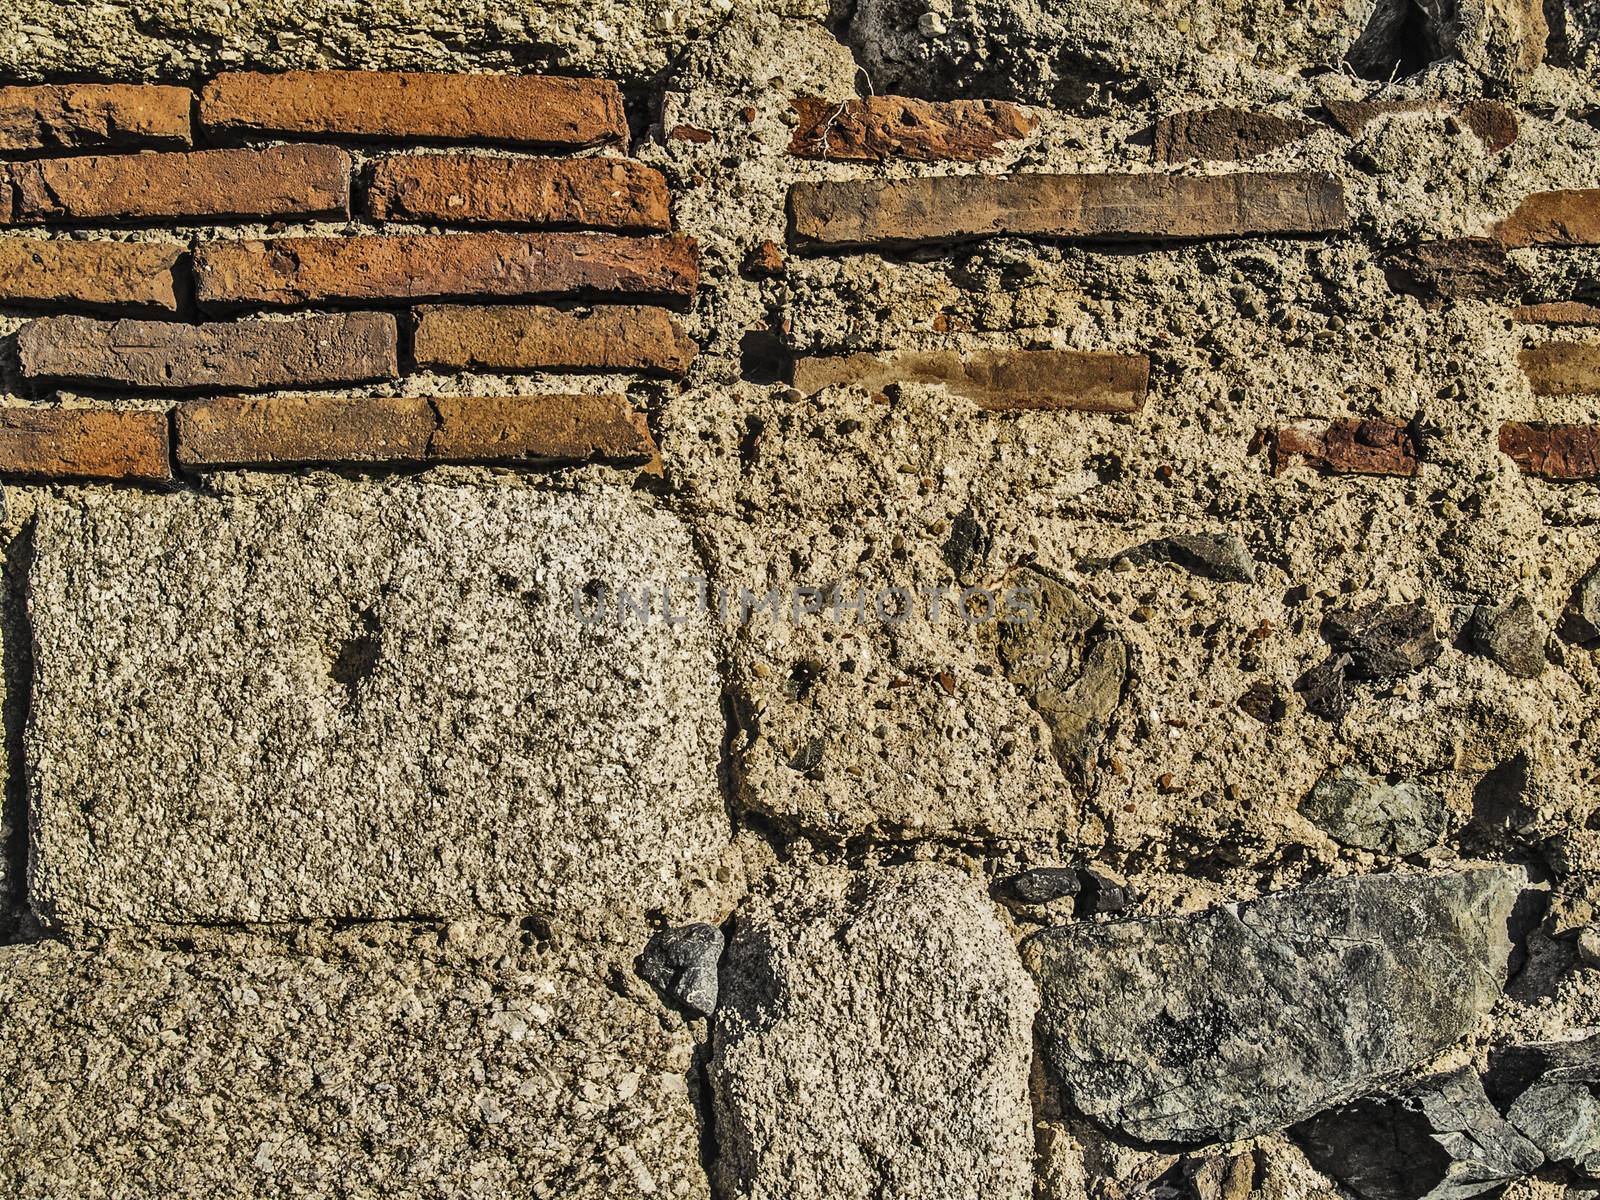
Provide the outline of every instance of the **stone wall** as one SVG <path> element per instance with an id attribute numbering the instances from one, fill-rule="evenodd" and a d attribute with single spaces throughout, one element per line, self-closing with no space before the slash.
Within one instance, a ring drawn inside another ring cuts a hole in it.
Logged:
<path id="1" fill-rule="evenodd" d="M 1600 1194 L 1600 9 L 1585 0 L 1029 3 L 1024 0 L 691 0 L 687 3 L 20 3 L 0 16 L 0 654 L 6 788 L 0 832 L 0 1196 L 615 1197 L 1123 1200 L 1525 1200 Z"/>

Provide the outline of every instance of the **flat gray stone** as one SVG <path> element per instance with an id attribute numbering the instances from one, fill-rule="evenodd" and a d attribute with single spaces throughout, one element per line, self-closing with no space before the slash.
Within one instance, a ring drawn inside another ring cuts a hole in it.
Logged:
<path id="1" fill-rule="evenodd" d="M 1064 926 L 1037 933 L 1024 944 L 1024 959 L 1041 984 L 1043 1050 L 1071 1105 L 1108 1128 L 1140 1140 L 1200 1143 L 1240 1139 L 1278 1129 L 1357 1096 L 1441 1051 L 1465 1035 L 1501 994 L 1511 949 L 1506 925 L 1526 877 L 1518 868 L 1477 868 L 1446 875 L 1377 875 L 1326 882 L 1190 916 Z"/>
<path id="2" fill-rule="evenodd" d="M 523 948 L 515 924 L 465 945 L 444 948 L 431 930 L 417 940 L 426 950 L 361 945 L 385 936 L 370 929 L 335 954 L 288 954 L 280 947 L 225 947 L 192 953 L 116 947 L 94 955 L 49 942 L 0 948 L 0 1087 L 8 1099 L 0 1133 L 0 1194 L 14 1197 L 387 1196 L 707 1197 L 697 1126 L 686 1083 L 694 1049 L 683 1027 L 665 1028 L 651 999 L 618 996 L 600 963 L 574 970 L 576 955 Z"/>
<path id="3" fill-rule="evenodd" d="M 291 481 L 245 496 L 99 494 L 79 505 L 53 499 L 40 509 L 29 586 L 36 669 L 27 737 L 32 823 L 31 901 L 42 918 L 61 923 L 226 922 L 540 912 L 574 915 L 680 908 L 687 890 L 713 870 L 731 835 L 715 774 L 722 728 L 716 655 L 706 617 L 680 624 L 579 620 L 572 595 L 591 581 L 634 588 L 699 569 L 686 530 L 642 493 L 604 487 L 585 493 L 409 481 L 349 485 Z"/>
<path id="4" fill-rule="evenodd" d="M 991 905 L 974 882 L 954 870 L 926 864 L 865 872 L 814 870 L 788 880 L 774 900 L 761 900 L 739 915 L 721 976 L 721 998 L 713 1020 L 713 1079 L 722 1197 L 741 1200 L 1024 1200 L 1031 1195 L 1033 1142 L 1028 1087 L 1036 993 Z"/>
<path id="5" fill-rule="evenodd" d="M 1406 780 L 1391 784 L 1374 777 L 1358 767 L 1348 766 L 1327 773 L 1300 803 L 1300 812 L 1339 843 L 1395 856 L 1415 854 L 1441 842 L 1448 830 L 1448 809 L 1442 796 L 1426 785 Z"/>

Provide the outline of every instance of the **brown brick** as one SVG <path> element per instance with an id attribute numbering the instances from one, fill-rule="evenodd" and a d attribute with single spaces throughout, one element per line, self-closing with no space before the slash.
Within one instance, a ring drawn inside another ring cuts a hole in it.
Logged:
<path id="1" fill-rule="evenodd" d="M 1550 342 L 1521 350 L 1519 360 L 1535 395 L 1600 394 L 1600 343 L 1582 342 Z"/>
<path id="2" fill-rule="evenodd" d="M 1302 140 L 1321 128 L 1315 122 L 1232 108 L 1219 108 L 1180 113 L 1157 120 L 1152 130 L 1155 161 L 1169 164 L 1193 160 L 1220 161 L 1244 161 Z"/>
<path id="3" fill-rule="evenodd" d="M 414 354 L 419 365 L 450 368 L 505 370 L 557 369 L 635 371 L 682 375 L 692 360 L 697 349 L 671 314 L 652 307 L 598 306 L 580 313 L 545 307 L 497 306 L 439 306 L 421 308 L 414 340 Z"/>
<path id="4" fill-rule="evenodd" d="M 0 152 L 108 146 L 181 146 L 191 144 L 190 115 L 192 96 L 188 89 L 161 85 L 81 84 L 0 87 Z"/>
<path id="5" fill-rule="evenodd" d="M 1419 296 L 1430 301 L 1449 299 L 1505 299 L 1516 294 L 1531 283 L 1525 272 L 1508 258 L 1504 247 L 1493 238 L 1457 238 L 1420 243 L 1388 252 L 1379 260 L 1390 285 L 1397 292 Z"/>
<path id="6" fill-rule="evenodd" d="M 624 398 L 616 396 L 544 395 L 516 397 L 441 397 L 435 401 L 440 423 L 430 453 L 435 460 L 450 462 L 578 462 L 594 460 L 644 462 L 655 456 L 655 446 L 646 426 Z"/>
<path id="7" fill-rule="evenodd" d="M 0 407 L 0 475 L 52 479 L 96 479 L 151 483 L 171 481 L 167 414 L 159 412 L 45 408 Z"/>
<path id="8" fill-rule="evenodd" d="M 664 177 L 655 169 L 635 161 L 604 157 L 526 160 L 466 155 L 410 155 L 384 158 L 375 167 L 368 195 L 369 214 L 376 220 L 477 224 L 511 224 L 535 226 L 577 226 L 626 231 L 667 231 L 671 228 L 669 192 Z"/>
<path id="9" fill-rule="evenodd" d="M 1325 422 L 1306 421 L 1278 429 L 1274 439 L 1275 472 L 1283 471 L 1292 459 L 1301 458 L 1329 473 L 1411 477 L 1416 474 L 1419 456 L 1415 438 L 1407 425 L 1388 420 L 1341 419 Z"/>
<path id="10" fill-rule="evenodd" d="M 258 150 L 235 149 L 47 159 L 11 164 L 16 195 L 12 219 L 16 223 L 193 218 L 211 220 L 348 215 L 350 160 L 343 151 L 329 147 L 287 146 Z"/>
<path id="11" fill-rule="evenodd" d="M 18 334 L 17 344 L 24 376 L 168 391 L 199 389 L 243 389 L 316 386 L 391 378 L 397 375 L 397 328 L 393 315 L 374 313 L 352 313 L 203 325 L 137 320 L 102 321 L 76 316 L 48 317 L 27 324 Z"/>
<path id="12" fill-rule="evenodd" d="M 849 385 L 875 392 L 897 383 L 941 384 L 986 409 L 998 411 L 1058 410 L 1128 413 L 1141 409 L 1147 392 L 1149 363 L 1143 355 L 1097 352 L 1041 350 L 1037 351 L 905 351 L 879 355 L 861 353 L 834 357 L 807 357 L 796 360 L 793 386 L 808 395 L 829 386 Z"/>
<path id="13" fill-rule="evenodd" d="M 1496 226 L 1495 233 L 1503 244 L 1512 247 L 1539 245 L 1560 246 L 1600 245 L 1600 189 L 1568 189 L 1536 193 L 1525 198 L 1507 219 Z"/>
<path id="14" fill-rule="evenodd" d="M 996 156 L 1000 143 L 1025 137 L 1037 127 L 1037 119 L 1018 106 L 999 100 L 963 100 L 933 102 L 900 96 L 878 96 L 832 101 L 813 96 L 802 96 L 790 101 L 799 118 L 787 152 L 802 158 L 866 162 L 900 159 L 919 161 L 978 161 Z"/>
<path id="15" fill-rule="evenodd" d="M 0 302 L 114 310 L 148 310 L 175 311 L 178 305 L 175 281 L 176 266 L 186 252 L 182 246 L 164 243 L 130 243 L 106 241 L 67 241 L 20 237 L 0 237 Z"/>
<path id="16" fill-rule="evenodd" d="M 1518 306 L 1513 312 L 1513 318 L 1516 322 L 1559 326 L 1600 326 L 1600 306 L 1576 301 L 1563 301 Z"/>
<path id="17" fill-rule="evenodd" d="M 948 176 L 899 180 L 799 183 L 790 192 L 790 217 L 796 237 L 819 246 L 844 248 L 942 241 L 1006 234 L 1094 240 L 1162 240 L 1264 234 L 1328 233 L 1344 227 L 1346 216 L 1342 187 L 1335 178 L 1317 174 L 1237 173 L 1217 176 L 1179 176 L 1159 174 Z"/>
<path id="18" fill-rule="evenodd" d="M 1555 481 L 1591 480 L 1600 478 L 1600 427 L 1592 425 L 1561 425 L 1509 422 L 1500 426 L 1499 443 L 1501 451 L 1516 461 L 1524 473 Z"/>
<path id="19" fill-rule="evenodd" d="M 190 401 L 175 408 L 176 457 L 181 468 L 199 468 L 376 462 L 417 463 L 424 461 L 437 422 L 429 401 L 419 398 L 233 397 Z"/>
<path id="20" fill-rule="evenodd" d="M 197 296 L 202 306 L 293 305 L 324 301 L 394 301 L 573 294 L 626 294 L 692 297 L 699 277 L 694 240 L 679 237 L 633 238 L 605 234 L 553 233 L 520 234 L 483 232 L 470 234 L 284 238 L 264 241 L 213 241 L 197 246 L 194 256 Z"/>
<path id="21" fill-rule="evenodd" d="M 1324 110 L 1332 123 L 1349 137 L 1359 137 L 1367 125 L 1380 116 L 1417 113 L 1450 113 L 1477 136 L 1492 153 L 1504 149 L 1516 139 L 1520 128 L 1514 110 L 1502 103 L 1484 100 L 1472 101 L 1457 108 L 1447 102 L 1435 100 L 1390 100 L 1386 101 L 1329 101 L 1324 104 Z"/>
<path id="22" fill-rule="evenodd" d="M 620 90 L 608 80 L 486 74 L 440 74 L 346 71 L 294 71 L 276 74 L 234 73 L 217 76 L 202 92 L 198 114 L 203 128 L 228 135 L 335 135 L 403 141 L 420 138 L 573 148 L 626 140 L 628 133 Z"/>

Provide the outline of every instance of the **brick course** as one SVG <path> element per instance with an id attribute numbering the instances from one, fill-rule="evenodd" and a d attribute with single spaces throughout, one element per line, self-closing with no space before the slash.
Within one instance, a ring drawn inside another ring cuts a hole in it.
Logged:
<path id="1" fill-rule="evenodd" d="M 141 85 L 79 83 L 75 84 L 0 87 L 0 152 L 108 146 L 184 146 L 191 143 L 191 94 L 187 88 Z"/>
<path id="2" fill-rule="evenodd" d="M 1542 324 L 1558 326 L 1600 326 L 1600 306 L 1576 301 L 1559 301 L 1518 306 L 1513 311 L 1513 320 L 1522 323 Z"/>
<path id="3" fill-rule="evenodd" d="M 336 463 L 393 463 L 422 462 L 436 423 L 428 400 L 417 398 L 235 397 L 192 401 L 178 406 L 174 413 L 177 461 L 184 469 Z"/>
<path id="4" fill-rule="evenodd" d="M 167 483 L 173 478 L 169 450 L 168 420 L 164 413 L 91 409 L 0 407 L 0 476 L 46 479 L 90 479 L 139 483 Z"/>
<path id="5" fill-rule="evenodd" d="M 1471 101 L 1457 108 L 1437 100 L 1390 100 L 1386 101 L 1327 101 L 1323 107 L 1330 121 L 1342 132 L 1351 137 L 1359 137 L 1373 120 L 1386 115 L 1448 112 L 1474 133 L 1492 153 L 1508 147 L 1518 135 L 1519 125 L 1515 112 L 1510 107 L 1495 101 Z"/>
<path id="6" fill-rule="evenodd" d="M 588 293 L 692 297 L 699 279 L 695 242 L 681 237 L 633 238 L 604 234 L 544 233 L 538 234 L 474 233 L 470 234 L 287 238 L 259 241 L 212 241 L 196 247 L 194 258 L 197 295 L 202 306 L 295 305 L 323 301 L 371 302 Z"/>
<path id="7" fill-rule="evenodd" d="M 642 371 L 679 375 L 687 369 L 697 349 L 673 316 L 657 307 L 598 306 L 585 312 L 570 312 L 548 307 L 498 306 L 431 306 L 420 309 L 414 339 L 414 356 L 419 365 L 460 369 L 520 370 L 559 369 Z"/>
<path id="8" fill-rule="evenodd" d="M 943 384 L 954 394 L 994 411 L 1065 410 L 1119 413 L 1135 412 L 1143 406 L 1148 386 L 1149 363 L 1145 356 L 1115 353 L 1043 350 L 1039 351 L 983 351 L 964 354 L 952 351 L 923 351 L 800 358 L 794 366 L 794 387 L 810 395 L 828 386 L 849 385 L 875 392 L 896 383 Z"/>
<path id="9" fill-rule="evenodd" d="M 878 162 L 893 159 L 916 161 L 978 161 L 996 156 L 1004 142 L 1025 137 L 1037 127 L 1038 119 L 1019 106 L 998 100 L 962 100 L 935 102 L 900 96 L 874 96 L 836 101 L 801 95 L 790 102 L 799 119 L 787 152 L 798 157 L 839 161 Z"/>
<path id="10" fill-rule="evenodd" d="M 1407 425 L 1388 420 L 1349 418 L 1325 422 L 1306 421 L 1282 427 L 1275 432 L 1273 443 L 1275 472 L 1281 472 L 1295 459 L 1302 459 L 1315 467 L 1333 474 L 1348 474 L 1410 477 L 1416 474 L 1419 456 L 1415 439 Z"/>
<path id="11" fill-rule="evenodd" d="M 395 319 L 389 314 L 352 313 L 202 325 L 140 320 L 104 321 L 75 316 L 48 317 L 29 323 L 18 333 L 17 346 L 24 375 L 30 378 L 60 379 L 149 390 L 238 389 L 317 386 L 392 378 L 398 373 L 398 339 Z"/>
<path id="12" fill-rule="evenodd" d="M 1315 123 L 1301 118 L 1291 118 L 1234 108 L 1217 108 L 1179 113 L 1158 120 L 1152 128 L 1153 151 L 1156 162 L 1171 164 L 1192 160 L 1225 161 L 1242 161 L 1303 140 L 1321 127 Z"/>
<path id="13" fill-rule="evenodd" d="M 178 307 L 176 276 L 178 265 L 186 253 L 183 247 L 169 243 L 49 240 L 16 236 L 0 238 L 0 302 L 19 304 L 43 304 L 71 308 L 175 311 Z"/>
<path id="14" fill-rule="evenodd" d="M 356 71 L 294 71 L 275 74 L 231 73 L 218 76 L 200 93 L 199 112 L 201 127 L 221 135 L 333 135 L 394 140 L 423 138 L 579 149 L 628 138 L 620 90 L 609 80 L 487 74 L 440 74 Z"/>
<path id="15" fill-rule="evenodd" d="M 1526 197 L 1509 217 L 1496 226 L 1495 235 L 1507 246 L 1577 246 L 1600 245 L 1600 189 L 1565 189 L 1539 193 Z"/>
<path id="16" fill-rule="evenodd" d="M 1555 481 L 1582 481 L 1600 478 L 1600 426 L 1586 425 L 1509 422 L 1500 426 L 1499 445 L 1502 452 L 1514 460 L 1525 474 Z"/>
<path id="17" fill-rule="evenodd" d="M 667 231 L 671 228 L 669 192 L 661 172 L 635 161 L 603 157 L 560 160 L 522 160 L 469 155 L 407 155 L 385 158 L 375 165 L 368 194 L 368 214 L 375 220 L 475 224 L 511 224 L 533 226 L 577 226 L 620 231 Z"/>
<path id="18" fill-rule="evenodd" d="M 582 462 L 587 461 L 646 462 L 657 452 L 643 418 L 620 396 L 544 395 L 519 397 L 441 397 L 434 402 L 440 422 L 429 451 L 433 459 L 450 462 Z"/>

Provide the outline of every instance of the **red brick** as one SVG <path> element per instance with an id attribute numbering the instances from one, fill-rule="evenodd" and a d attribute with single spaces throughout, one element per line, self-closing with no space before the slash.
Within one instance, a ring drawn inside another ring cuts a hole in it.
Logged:
<path id="1" fill-rule="evenodd" d="M 624 398 L 616 396 L 540 395 L 517 397 L 440 397 L 435 402 L 440 422 L 430 452 L 434 460 L 452 462 L 582 462 L 586 461 L 647 462 L 655 455 L 655 446 L 643 421 Z"/>
<path id="2" fill-rule="evenodd" d="M 1569 189 L 1537 193 L 1526 197 L 1506 220 L 1496 226 L 1495 233 L 1503 244 L 1513 247 L 1538 245 L 1561 246 L 1600 245 L 1600 189 Z"/>
<path id="3" fill-rule="evenodd" d="M 903 351 L 880 355 L 862 353 L 833 357 L 806 357 L 796 360 L 793 382 L 797 389 L 809 395 L 829 386 L 848 385 L 875 392 L 899 383 L 942 384 L 983 408 L 996 411 L 1063 410 L 1121 413 L 1135 412 L 1142 407 L 1147 393 L 1149 364 L 1145 356 L 1115 353 L 1042 350 L 1038 351 Z"/>
<path id="4" fill-rule="evenodd" d="M 1600 394 L 1600 343 L 1562 341 L 1526 348 L 1520 353 L 1519 360 L 1535 395 Z"/>
<path id="5" fill-rule="evenodd" d="M 577 149 L 628 138 L 621 93 L 615 84 L 605 80 L 486 74 L 440 74 L 346 71 L 292 71 L 278 74 L 234 73 L 220 75 L 203 89 L 199 107 L 201 126 L 215 133 L 234 135 L 335 135 L 403 141 L 421 138 Z"/>
<path id="6" fill-rule="evenodd" d="M 29 323 L 18 333 L 17 348 L 25 377 L 63 379 L 163 391 L 317 386 L 391 378 L 397 375 L 397 327 L 392 314 L 350 313 L 200 325 L 138 320 L 101 321 L 77 316 L 48 317 Z"/>
<path id="7" fill-rule="evenodd" d="M 47 479 L 94 479 L 163 484 L 172 480 L 167 415 L 160 412 L 8 407 L 0 409 L 0 475 Z"/>
<path id="8" fill-rule="evenodd" d="M 1350 137 L 1359 137 L 1367 125 L 1380 116 L 1419 113 L 1450 113 L 1477 136 L 1491 152 L 1497 152 L 1509 146 L 1517 137 L 1520 128 L 1514 110 L 1502 103 L 1484 100 L 1472 101 L 1457 108 L 1448 102 L 1437 100 L 1391 100 L 1387 101 L 1330 101 L 1325 103 L 1324 110 L 1334 125 Z"/>
<path id="9" fill-rule="evenodd" d="M 662 173 L 637 161 L 603 157 L 528 160 L 465 155 L 410 155 L 385 158 L 375 166 L 368 195 L 368 211 L 374 220 L 475 224 L 512 224 L 534 226 L 579 226 L 624 231 L 667 231 L 671 228 L 670 195 Z"/>
<path id="10" fill-rule="evenodd" d="M 108 146 L 184 146 L 191 143 L 190 113 L 193 95 L 185 88 L 160 86 L 86 83 L 78 84 L 0 87 L 0 152 Z"/>
<path id="11" fill-rule="evenodd" d="M 175 277 L 178 262 L 186 253 L 183 247 L 169 243 L 49 240 L 23 237 L 0 238 L 0 302 L 114 310 L 150 310 L 175 311 L 178 306 Z"/>
<path id="12" fill-rule="evenodd" d="M 425 398 L 234 397 L 191 401 L 178 406 L 174 413 L 177 462 L 189 469 L 351 463 L 419 463 L 425 460 L 436 423 L 433 408 Z"/>
<path id="13" fill-rule="evenodd" d="M 1305 139 L 1321 127 L 1310 121 L 1232 108 L 1218 108 L 1180 113 L 1157 120 L 1152 130 L 1154 156 L 1156 161 L 1170 164 L 1193 160 L 1220 161 L 1244 161 Z"/>
<path id="14" fill-rule="evenodd" d="M 1419 456 L 1415 439 L 1407 425 L 1388 420 L 1340 419 L 1327 422 L 1307 421 L 1280 428 L 1274 438 L 1275 472 L 1282 472 L 1293 458 L 1301 458 L 1329 473 L 1410 477 L 1416 474 Z"/>
<path id="15" fill-rule="evenodd" d="M 624 294 L 693 297 L 699 276 L 694 240 L 679 237 L 633 238 L 603 234 L 559 233 L 484 233 L 463 234 L 286 238 L 261 241 L 213 241 L 197 246 L 194 256 L 197 296 L 202 306 L 293 305 L 326 301 L 396 301 L 574 294 Z"/>
<path id="16" fill-rule="evenodd" d="M 329 147 L 292 146 L 255 150 L 236 149 L 47 159 L 11 164 L 15 194 L 12 222 L 87 222 L 189 218 L 212 220 L 336 216 L 348 215 L 350 160 L 343 151 Z"/>
<path id="17" fill-rule="evenodd" d="M 1561 425 L 1508 422 L 1501 426 L 1498 440 L 1501 451 L 1516 461 L 1524 473 L 1554 481 L 1580 481 L 1600 478 L 1600 427 L 1589 425 Z"/>
<path id="18" fill-rule="evenodd" d="M 918 161 L 978 161 L 998 155 L 1000 143 L 1024 137 L 1037 128 L 1037 119 L 1018 106 L 998 100 L 963 100 L 934 102 L 899 96 L 876 96 L 834 101 L 805 95 L 790 101 L 799 118 L 787 152 L 802 158 L 871 162 L 899 159 Z"/>
<path id="19" fill-rule="evenodd" d="M 1513 318 L 1516 322 L 1559 326 L 1600 326 L 1600 306 L 1576 301 L 1563 301 L 1518 306 L 1513 312 Z"/>
<path id="20" fill-rule="evenodd" d="M 1160 174 L 948 176 L 895 180 L 799 183 L 790 190 L 790 213 L 795 236 L 816 246 L 844 248 L 945 241 L 1005 234 L 1091 240 L 1162 240 L 1266 234 L 1330 233 L 1345 227 L 1346 213 L 1341 184 L 1330 176 L 1293 173 L 1236 173 L 1216 176 L 1181 176 Z"/>
<path id="21" fill-rule="evenodd" d="M 673 316 L 658 307 L 600 306 L 579 313 L 546 307 L 496 306 L 439 306 L 420 308 L 413 353 L 419 365 L 457 369 L 519 370 L 551 369 L 635 371 L 682 375 L 693 359 L 696 348 Z"/>

